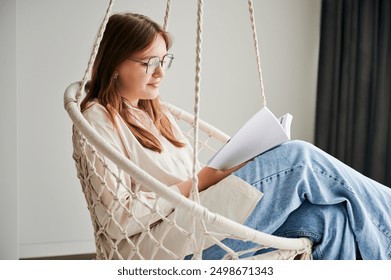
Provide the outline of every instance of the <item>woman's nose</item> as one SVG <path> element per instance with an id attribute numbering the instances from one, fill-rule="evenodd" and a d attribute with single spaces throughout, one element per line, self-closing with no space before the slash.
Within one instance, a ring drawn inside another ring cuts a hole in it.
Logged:
<path id="1" fill-rule="evenodd" d="M 160 64 L 156 69 L 154 73 L 153 74 L 154 78 L 155 77 L 163 78 L 165 76 L 165 72 L 163 68 L 162 68 Z"/>

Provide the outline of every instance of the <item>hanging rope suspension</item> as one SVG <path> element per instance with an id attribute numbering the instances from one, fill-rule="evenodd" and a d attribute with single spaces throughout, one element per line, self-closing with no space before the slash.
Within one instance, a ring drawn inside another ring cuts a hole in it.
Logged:
<path id="1" fill-rule="evenodd" d="M 171 0 L 167 0 L 166 7 L 165 15 L 164 19 L 163 30 L 167 31 L 168 27 L 169 18 L 171 9 Z"/>
<path id="2" fill-rule="evenodd" d="M 90 76 L 94 62 L 98 52 L 101 41 L 102 40 L 105 29 L 114 4 L 114 0 L 110 0 L 109 5 L 107 9 L 103 20 L 100 27 L 98 35 L 96 38 L 88 63 L 87 68 L 84 74 L 81 85 L 80 90 L 76 96 L 77 104 L 78 102 L 79 106 L 82 99 L 82 94 L 84 93 L 86 84 L 88 79 Z"/>
<path id="3" fill-rule="evenodd" d="M 203 5 L 203 0 L 198 0 L 197 11 L 197 24 L 196 47 L 196 58 L 195 81 L 195 91 L 194 114 L 194 133 L 193 156 L 192 183 L 192 191 L 195 195 L 194 200 L 198 202 L 199 201 L 198 188 L 198 180 L 196 167 L 198 159 L 198 152 L 199 130 L 199 112 L 200 96 L 201 74 L 202 48 L 202 35 Z"/>
<path id="4" fill-rule="evenodd" d="M 258 43 L 256 27 L 255 19 L 253 2 L 252 0 L 248 0 L 249 11 L 253 37 L 254 46 L 258 70 L 258 74 L 260 86 L 260 91 L 261 97 L 262 107 L 266 107 L 266 99 L 265 95 L 264 88 L 262 73 L 260 57 Z"/>
<path id="5" fill-rule="evenodd" d="M 194 132 L 193 140 L 194 138 L 193 147 L 193 156 L 192 177 L 192 181 L 191 196 L 192 200 L 199 204 L 200 200 L 198 188 L 198 183 L 197 168 L 198 156 L 199 134 L 199 111 L 200 97 L 201 75 L 202 47 L 202 35 L 203 5 L 203 0 L 198 0 L 197 9 L 196 51 L 196 58 L 195 81 L 195 90 L 194 111 L 193 134 Z M 202 236 L 198 245 L 196 241 L 197 240 L 193 240 L 195 249 L 193 259 L 202 259 L 202 255 L 203 245 L 205 241 L 205 236 Z M 206 230 L 206 226 L 203 220 L 200 220 L 195 217 L 193 219 L 193 230 L 195 230 L 196 225 L 199 220 L 204 230 Z"/>

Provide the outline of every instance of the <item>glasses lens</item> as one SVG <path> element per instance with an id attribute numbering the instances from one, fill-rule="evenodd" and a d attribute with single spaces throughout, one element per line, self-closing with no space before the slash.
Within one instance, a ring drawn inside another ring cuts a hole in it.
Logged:
<path id="1" fill-rule="evenodd" d="M 159 65 L 160 61 L 158 57 L 153 57 L 149 59 L 148 64 L 147 73 L 155 73 L 155 72 Z"/>
<path id="2" fill-rule="evenodd" d="M 169 69 L 171 66 L 173 60 L 173 56 L 171 55 L 168 55 L 164 56 L 162 63 L 162 68 L 165 70 Z"/>

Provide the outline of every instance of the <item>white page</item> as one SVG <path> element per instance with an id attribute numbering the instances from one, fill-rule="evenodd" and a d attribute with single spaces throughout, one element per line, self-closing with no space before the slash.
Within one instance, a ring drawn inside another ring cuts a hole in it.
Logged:
<path id="1" fill-rule="evenodd" d="M 288 135 L 279 121 L 268 108 L 264 107 L 258 112 L 248 121 L 243 126 L 207 163 L 207 166 L 222 170 L 234 167 L 268 150 L 289 140 L 290 140 L 290 135 Z"/>
<path id="2" fill-rule="evenodd" d="M 291 134 L 290 130 L 293 117 L 291 114 L 288 113 L 278 119 L 281 124 L 283 127 L 285 131 L 289 138 L 290 138 L 290 134 Z"/>

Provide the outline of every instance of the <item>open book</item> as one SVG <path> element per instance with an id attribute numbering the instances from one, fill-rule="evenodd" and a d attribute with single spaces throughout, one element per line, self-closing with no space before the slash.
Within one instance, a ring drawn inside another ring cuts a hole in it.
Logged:
<path id="1" fill-rule="evenodd" d="M 207 161 L 207 166 L 222 170 L 231 168 L 251 159 L 259 154 L 264 152 L 289 140 L 290 140 L 290 128 L 292 120 L 292 115 L 287 114 L 278 119 L 274 115 L 267 107 L 264 107 L 258 112 L 241 127 L 221 149 L 217 151 L 215 155 Z"/>

